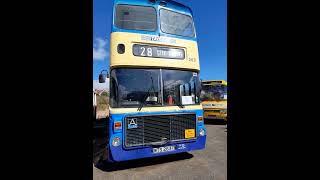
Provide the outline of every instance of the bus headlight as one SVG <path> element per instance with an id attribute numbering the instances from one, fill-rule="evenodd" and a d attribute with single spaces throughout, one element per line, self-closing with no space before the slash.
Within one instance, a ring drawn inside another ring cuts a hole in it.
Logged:
<path id="1" fill-rule="evenodd" d="M 115 137 L 114 139 L 113 137 L 112 144 L 112 145 L 116 147 L 120 145 L 120 138 L 119 137 Z"/>
<path id="2" fill-rule="evenodd" d="M 200 129 L 200 133 L 199 131 L 200 136 L 204 136 L 205 134 L 205 130 L 204 129 Z"/>

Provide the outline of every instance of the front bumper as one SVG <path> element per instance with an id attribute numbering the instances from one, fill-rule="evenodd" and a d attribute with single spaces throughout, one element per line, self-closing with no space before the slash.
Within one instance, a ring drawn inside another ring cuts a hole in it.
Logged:
<path id="1" fill-rule="evenodd" d="M 143 158 L 160 156 L 165 155 L 174 154 L 178 153 L 191 151 L 196 150 L 200 150 L 205 148 L 206 136 L 207 135 L 203 136 L 198 136 L 196 140 L 192 141 L 177 142 L 171 143 L 166 144 L 162 146 L 156 146 L 156 147 L 175 146 L 175 151 L 157 153 L 153 153 L 153 149 L 154 147 L 143 147 L 135 149 L 126 150 L 122 145 L 115 147 L 110 144 L 109 146 L 110 152 L 109 161 L 123 161 L 137 159 Z"/>

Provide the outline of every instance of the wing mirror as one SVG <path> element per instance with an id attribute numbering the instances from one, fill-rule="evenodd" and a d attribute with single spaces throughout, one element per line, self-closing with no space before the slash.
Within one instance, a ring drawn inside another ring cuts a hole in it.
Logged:
<path id="1" fill-rule="evenodd" d="M 109 74 L 107 70 L 102 70 L 99 75 L 99 83 L 105 83 L 107 77 L 108 78 L 109 78 Z M 106 71 L 106 73 L 103 73 L 103 71 Z"/>

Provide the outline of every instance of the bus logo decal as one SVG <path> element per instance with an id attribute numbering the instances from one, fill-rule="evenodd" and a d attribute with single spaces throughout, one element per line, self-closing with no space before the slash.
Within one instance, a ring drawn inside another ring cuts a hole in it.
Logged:
<path id="1" fill-rule="evenodd" d="M 128 129 L 138 128 L 137 122 L 137 118 L 130 118 L 132 119 L 128 119 L 129 123 L 128 125 Z"/>
<path id="2" fill-rule="evenodd" d="M 186 145 L 184 144 L 178 144 L 177 148 L 178 147 L 177 149 L 181 150 L 186 149 Z"/>
<path id="3" fill-rule="evenodd" d="M 148 41 L 154 41 L 168 43 L 176 43 L 176 41 L 177 40 L 168 38 L 157 36 L 152 36 L 142 35 L 141 38 L 141 40 Z"/>

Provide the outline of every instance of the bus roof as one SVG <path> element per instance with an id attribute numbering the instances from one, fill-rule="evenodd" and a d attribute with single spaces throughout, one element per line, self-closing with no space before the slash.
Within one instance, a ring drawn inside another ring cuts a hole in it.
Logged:
<path id="1" fill-rule="evenodd" d="M 204 85 L 213 85 L 218 84 L 227 85 L 227 82 L 223 80 L 203 80 L 200 82 Z"/>

